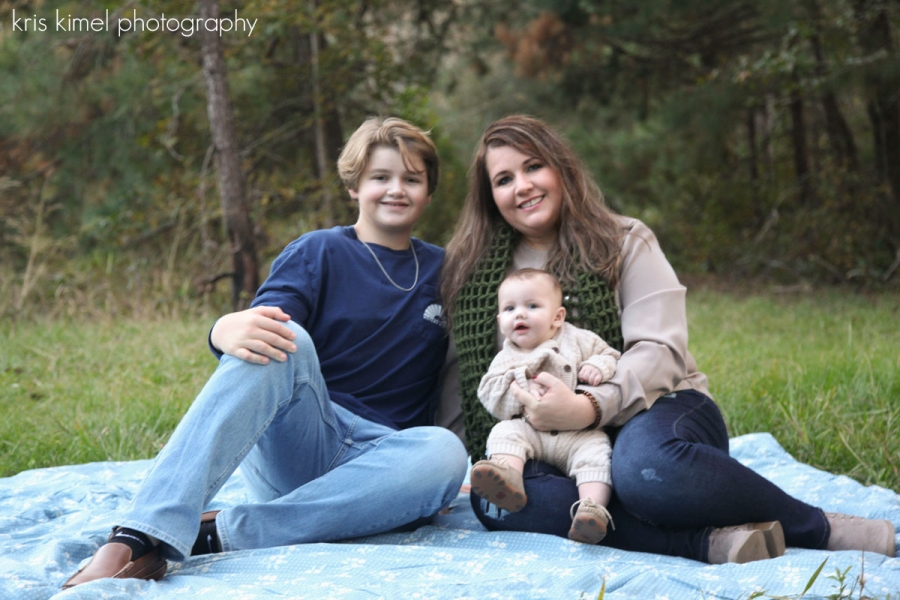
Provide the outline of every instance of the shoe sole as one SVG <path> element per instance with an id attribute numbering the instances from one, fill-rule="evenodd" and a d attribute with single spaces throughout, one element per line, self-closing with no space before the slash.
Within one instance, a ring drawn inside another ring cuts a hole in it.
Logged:
<path id="1" fill-rule="evenodd" d="M 771 558 L 776 558 L 782 556 L 786 549 L 786 544 L 782 524 L 778 521 L 771 521 L 773 522 L 757 523 L 754 528 L 762 532 L 765 538 L 766 546 L 768 553 Z"/>
<path id="2" fill-rule="evenodd" d="M 471 491 L 480 497 L 508 512 L 517 512 L 523 509 L 527 502 L 527 497 L 525 493 L 510 486 L 500 471 L 489 465 L 479 465 L 472 468 L 471 476 Z"/>
<path id="3" fill-rule="evenodd" d="M 605 538 L 607 532 L 606 525 L 594 515 L 584 513 L 580 514 L 576 513 L 568 534 L 569 539 L 575 541 L 588 544 L 596 545 Z"/>
<path id="4" fill-rule="evenodd" d="M 733 563 L 742 564 L 755 561 L 772 558 L 768 551 L 765 534 L 758 530 L 756 531 L 751 531 L 744 542 L 740 547 L 734 549 L 729 553 L 728 562 Z"/>

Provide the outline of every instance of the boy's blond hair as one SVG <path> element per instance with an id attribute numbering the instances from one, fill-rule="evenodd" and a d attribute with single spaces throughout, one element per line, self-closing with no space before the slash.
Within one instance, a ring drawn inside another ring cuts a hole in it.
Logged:
<path id="1" fill-rule="evenodd" d="M 366 119 L 347 141 L 337 162 L 338 173 L 347 189 L 357 190 L 360 178 L 368 165 L 372 150 L 377 147 L 388 147 L 398 150 L 406 167 L 412 171 L 412 156 L 417 157 L 424 163 L 429 195 L 433 193 L 437 186 L 439 174 L 439 161 L 436 146 L 426 132 L 404 120 L 397 118 L 383 118 L 374 116 Z"/>

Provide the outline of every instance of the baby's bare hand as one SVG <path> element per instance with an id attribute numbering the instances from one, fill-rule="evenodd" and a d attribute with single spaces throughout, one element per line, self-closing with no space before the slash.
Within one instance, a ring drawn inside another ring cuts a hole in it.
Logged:
<path id="1" fill-rule="evenodd" d="M 535 398 L 540 399 L 544 396 L 548 388 L 545 386 L 533 380 L 529 380 L 529 391 Z"/>
<path id="2" fill-rule="evenodd" d="M 584 364 L 579 368 L 578 380 L 583 383 L 594 386 L 600 385 L 603 381 L 603 374 L 599 369 L 589 364 Z"/>

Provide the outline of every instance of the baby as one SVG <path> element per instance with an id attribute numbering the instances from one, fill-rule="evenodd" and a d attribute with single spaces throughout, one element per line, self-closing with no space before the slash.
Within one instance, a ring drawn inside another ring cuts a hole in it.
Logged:
<path id="1" fill-rule="evenodd" d="M 498 293 L 499 306 L 498 325 L 506 340 L 479 385 L 478 398 L 492 415 L 502 421 L 493 427 L 487 442 L 488 459 L 475 463 L 471 475 L 472 489 L 477 495 L 509 512 L 520 511 L 527 502 L 522 475 L 526 459 L 542 460 L 564 471 L 577 482 L 580 499 L 571 508 L 573 522 L 567 537 L 575 541 L 597 544 L 605 537 L 611 518 L 606 508 L 612 493 L 610 469 L 611 446 L 607 434 L 598 429 L 540 432 L 531 427 L 523 407 L 510 390 L 513 381 L 539 399 L 547 390 L 534 380 L 535 375 L 544 372 L 554 375 L 574 390 L 577 382 L 595 386 L 609 379 L 614 373 L 620 353 L 610 347 L 597 335 L 567 323 L 560 282 L 550 273 L 536 269 L 521 269 L 511 274 L 501 283 Z"/>

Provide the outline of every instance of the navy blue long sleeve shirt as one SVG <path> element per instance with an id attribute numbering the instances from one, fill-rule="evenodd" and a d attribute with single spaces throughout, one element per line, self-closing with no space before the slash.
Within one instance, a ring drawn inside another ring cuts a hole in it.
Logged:
<path id="1" fill-rule="evenodd" d="M 441 308 L 437 298 L 443 249 L 413 238 L 419 265 L 419 280 L 412 292 L 403 292 L 390 283 L 351 225 L 307 233 L 289 244 L 273 263 L 270 274 L 259 290 L 251 306 L 278 306 L 309 333 L 315 345 L 323 374 L 332 401 L 367 419 L 398 429 L 433 424 L 440 391 L 440 373 L 449 343 L 440 318 Z M 369 244 L 392 279 L 403 287 L 409 287 L 415 279 L 415 263 L 411 250 L 397 251 L 373 244 Z"/>

